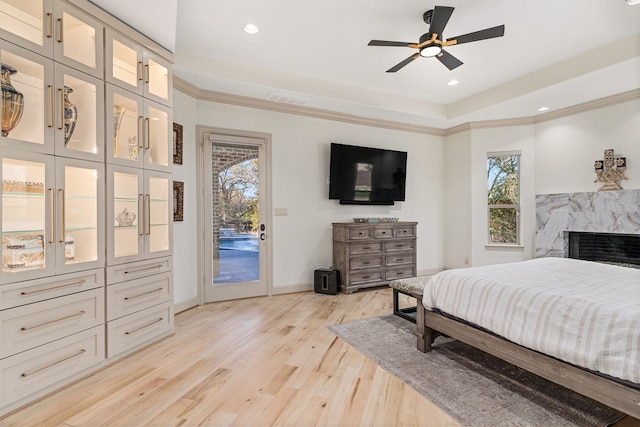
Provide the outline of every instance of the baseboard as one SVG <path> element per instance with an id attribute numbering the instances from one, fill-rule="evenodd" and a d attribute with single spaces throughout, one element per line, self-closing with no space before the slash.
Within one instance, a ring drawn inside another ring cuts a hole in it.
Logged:
<path id="1" fill-rule="evenodd" d="M 310 283 L 305 283 L 303 284 L 298 284 L 273 287 L 272 291 L 272 295 L 277 295 L 300 292 L 311 291 L 314 289 L 314 285 Z"/>
<path id="2" fill-rule="evenodd" d="M 199 301 L 198 297 L 193 297 L 193 298 L 177 303 L 174 304 L 174 308 L 175 314 L 182 312 L 199 305 Z"/>

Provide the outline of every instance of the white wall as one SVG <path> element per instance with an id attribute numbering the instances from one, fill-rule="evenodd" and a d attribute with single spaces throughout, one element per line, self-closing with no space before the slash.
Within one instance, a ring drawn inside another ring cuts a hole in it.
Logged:
<path id="1" fill-rule="evenodd" d="M 314 269 L 332 265 L 332 222 L 351 221 L 353 217 L 399 217 L 401 221 L 418 221 L 418 258 L 417 267 L 419 272 L 431 272 L 443 266 L 444 217 L 443 200 L 444 185 L 443 172 L 443 137 L 383 129 L 197 100 L 174 90 L 174 121 L 184 126 L 184 165 L 174 167 L 174 179 L 185 181 L 185 188 L 194 191 L 196 186 L 195 155 L 195 125 L 265 133 L 271 134 L 272 208 L 286 208 L 289 216 L 273 216 L 272 209 L 273 281 L 274 293 L 298 289 L 312 289 Z M 406 202 L 397 202 L 394 206 L 347 206 L 328 199 L 329 148 L 332 142 L 408 151 Z M 196 195 L 185 191 L 185 222 L 174 225 L 174 238 L 175 302 L 179 304 L 193 297 L 197 290 L 196 242 L 195 223 Z"/>

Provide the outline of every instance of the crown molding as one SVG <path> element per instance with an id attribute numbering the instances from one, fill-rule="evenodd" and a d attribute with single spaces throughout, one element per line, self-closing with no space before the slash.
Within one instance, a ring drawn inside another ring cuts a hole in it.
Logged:
<path id="1" fill-rule="evenodd" d="M 304 116 L 367 126 L 438 136 L 447 136 L 472 130 L 502 127 L 527 126 L 558 119 L 597 109 L 640 99 L 640 89 L 636 89 L 569 107 L 546 113 L 527 117 L 480 121 L 472 121 L 449 128 L 443 129 L 432 127 L 415 125 L 394 121 L 376 119 L 328 110 L 276 102 L 214 91 L 202 90 L 180 78 L 173 76 L 174 88 L 198 100 L 220 103 L 289 114 Z"/>

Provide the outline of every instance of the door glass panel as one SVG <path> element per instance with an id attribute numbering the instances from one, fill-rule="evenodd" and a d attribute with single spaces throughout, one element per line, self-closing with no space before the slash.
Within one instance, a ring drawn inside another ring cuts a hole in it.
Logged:
<path id="1" fill-rule="evenodd" d="M 37 63 L 5 50 L 0 50 L 0 56 L 2 71 L 2 137 L 8 137 L 12 139 L 39 144 L 45 144 L 45 99 L 51 99 L 52 93 L 45 95 L 44 74 L 44 64 Z M 52 125 L 51 118 L 46 123 Z"/>
<path id="2" fill-rule="evenodd" d="M 148 89 L 149 93 L 166 100 L 169 96 L 168 68 L 151 59 L 148 62 Z"/>
<path id="3" fill-rule="evenodd" d="M 44 244 L 46 223 L 45 194 L 45 164 L 11 159 L 3 159 L 2 164 L 2 266 L 3 274 L 31 269 L 43 269 L 45 265 L 45 248 Z"/>
<path id="4" fill-rule="evenodd" d="M 169 165 L 169 145 L 170 137 L 168 129 L 169 129 L 169 117 L 167 112 L 153 107 L 148 107 L 149 133 L 149 162 L 153 164 L 165 166 Z"/>
<path id="5" fill-rule="evenodd" d="M 43 4 L 42 0 L 0 0 L 0 28 L 5 30 L 41 46 L 43 45 Z"/>
<path id="6" fill-rule="evenodd" d="M 169 250 L 169 193 L 169 180 L 165 178 L 149 177 L 149 184 L 149 252 L 152 253 L 162 251 Z"/>
<path id="7" fill-rule="evenodd" d="M 114 181 L 114 255 L 116 258 L 126 256 L 135 255 L 139 253 L 139 242 L 138 238 L 139 232 L 139 198 L 138 187 L 139 189 L 138 175 L 134 174 L 115 172 L 113 177 Z"/>
<path id="8" fill-rule="evenodd" d="M 97 154 L 97 144 L 96 135 L 97 119 L 96 108 L 97 104 L 96 97 L 96 86 L 89 82 L 77 78 L 70 75 L 64 75 L 64 88 L 60 89 L 64 108 L 63 113 L 64 122 L 63 124 L 65 143 L 65 148 L 73 150 Z"/>
<path id="9" fill-rule="evenodd" d="M 85 23 L 66 12 L 63 12 L 63 55 L 78 62 L 94 69 L 96 68 L 96 39 L 95 28 Z"/>
<path id="10" fill-rule="evenodd" d="M 134 161 L 138 161 L 139 145 L 140 142 L 138 133 L 139 129 L 138 124 L 139 120 L 138 104 L 136 100 L 132 98 L 124 96 L 118 93 L 114 93 L 113 98 L 113 121 L 114 131 L 113 152 L 114 158 L 120 158 Z"/>
<path id="11" fill-rule="evenodd" d="M 212 165 L 213 169 L 213 226 L 214 230 L 213 241 L 213 281 L 216 286 L 231 283 L 246 282 L 259 280 L 259 242 L 260 230 L 258 204 L 259 173 L 258 148 L 251 146 L 229 146 L 222 144 L 214 144 Z"/>
<path id="12" fill-rule="evenodd" d="M 113 60 L 112 73 L 113 77 L 134 87 L 137 87 L 138 81 L 137 69 L 138 63 L 138 56 L 136 50 L 114 39 L 112 40 L 113 46 Z"/>
<path id="13" fill-rule="evenodd" d="M 98 254 L 98 236 L 97 232 L 98 210 L 97 202 L 98 180 L 98 173 L 96 169 L 81 168 L 66 166 L 65 171 L 64 208 L 64 228 L 65 264 L 88 262 L 97 260 Z"/>

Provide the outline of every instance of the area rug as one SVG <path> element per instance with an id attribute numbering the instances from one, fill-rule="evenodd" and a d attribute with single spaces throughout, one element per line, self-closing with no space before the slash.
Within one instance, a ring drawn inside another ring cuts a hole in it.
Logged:
<path id="1" fill-rule="evenodd" d="M 437 347 L 431 353 L 421 353 L 416 348 L 416 339 L 412 332 L 416 325 L 393 314 L 331 326 L 330 330 L 435 404 L 465 427 L 529 426 L 550 427 L 607 426 L 622 418 L 623 414 L 460 342 L 440 337 L 436 341 Z"/>

